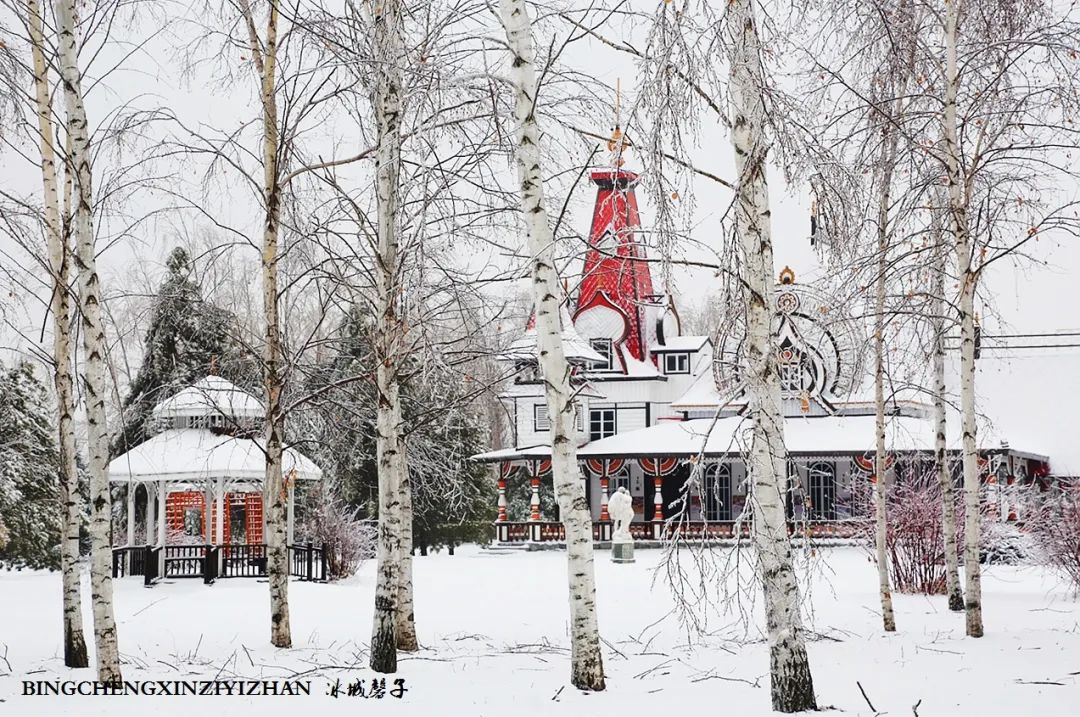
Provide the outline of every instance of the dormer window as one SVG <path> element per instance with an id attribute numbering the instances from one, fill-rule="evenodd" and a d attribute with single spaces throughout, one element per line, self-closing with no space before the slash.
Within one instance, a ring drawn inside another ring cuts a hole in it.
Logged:
<path id="1" fill-rule="evenodd" d="M 664 354 L 664 374 L 689 374 L 689 353 L 668 353 Z"/>
<path id="2" fill-rule="evenodd" d="M 607 338 L 590 339 L 590 344 L 591 348 L 603 357 L 605 361 L 596 361 L 591 364 L 591 370 L 608 371 L 613 369 L 613 343 L 611 339 Z"/>

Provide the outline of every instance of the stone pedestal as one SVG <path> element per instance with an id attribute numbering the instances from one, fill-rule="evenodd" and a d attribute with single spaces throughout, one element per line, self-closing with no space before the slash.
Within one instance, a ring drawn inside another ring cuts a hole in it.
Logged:
<path id="1" fill-rule="evenodd" d="M 634 542 L 613 542 L 611 547 L 612 561 L 616 563 L 631 563 L 635 562 L 634 553 Z"/>

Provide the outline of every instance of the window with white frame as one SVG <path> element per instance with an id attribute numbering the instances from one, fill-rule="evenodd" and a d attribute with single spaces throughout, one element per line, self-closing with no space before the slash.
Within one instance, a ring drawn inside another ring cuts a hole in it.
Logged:
<path id="1" fill-rule="evenodd" d="M 689 354 L 685 353 L 666 353 L 664 356 L 664 374 L 689 374 Z"/>
<path id="2" fill-rule="evenodd" d="M 592 409 L 590 412 L 590 442 L 615 435 L 616 431 L 616 410 L 613 408 L 605 408 L 603 409 Z"/>
<path id="3" fill-rule="evenodd" d="M 609 338 L 597 338 L 590 340 L 590 347 L 604 358 L 604 360 L 593 362 L 590 367 L 594 370 L 611 370 L 613 367 L 613 341 Z"/>

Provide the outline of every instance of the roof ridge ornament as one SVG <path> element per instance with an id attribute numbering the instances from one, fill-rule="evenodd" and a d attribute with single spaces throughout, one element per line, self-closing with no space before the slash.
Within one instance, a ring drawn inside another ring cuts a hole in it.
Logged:
<path id="1" fill-rule="evenodd" d="M 786 265 L 781 271 L 779 275 L 779 283 L 783 285 L 796 284 L 796 279 L 794 270 L 790 266 Z"/>

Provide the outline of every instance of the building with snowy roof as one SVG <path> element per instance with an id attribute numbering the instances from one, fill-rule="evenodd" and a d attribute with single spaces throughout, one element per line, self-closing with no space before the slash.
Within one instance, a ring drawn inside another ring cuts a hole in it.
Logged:
<path id="1" fill-rule="evenodd" d="M 219 376 L 208 376 L 157 404 L 152 411 L 150 438 L 109 462 L 110 483 L 127 487 L 127 545 L 114 549 L 114 572 L 158 576 L 200 576 L 265 575 L 266 557 L 263 491 L 266 463 L 262 428 L 266 411 L 261 400 Z M 285 448 L 282 458 L 287 494 L 287 543 L 294 543 L 294 492 L 296 481 L 319 481 L 322 469 L 295 449 Z M 136 503 L 145 519 L 145 536 L 136 536 Z M 207 561 L 214 561 L 208 574 Z M 147 570 L 148 561 L 156 563 Z"/>
<path id="2" fill-rule="evenodd" d="M 683 336 L 674 298 L 655 287 L 642 243 L 635 187 L 639 176 L 622 168 L 593 171 L 590 176 L 597 193 L 581 284 L 563 313 L 563 339 L 573 374 L 578 457 L 598 541 L 610 538 L 607 498 L 622 486 L 632 495 L 635 516 L 631 531 L 637 538 L 656 538 L 673 529 L 690 536 L 729 537 L 748 500 L 744 457 L 751 438 L 742 378 L 744 329 L 731 326 L 716 346 L 710 336 Z M 845 313 L 841 304 L 812 284 L 800 284 L 793 269 L 784 267 L 771 296 L 779 325 L 778 345 L 789 485 L 787 500 L 789 519 L 820 535 L 850 535 L 867 513 L 875 442 L 873 380 L 863 362 L 867 337 L 866 327 Z M 497 464 L 499 493 L 498 541 L 505 542 L 563 540 L 562 524 L 541 517 L 557 513 L 557 506 L 542 506 L 542 485 L 551 480 L 549 421 L 531 325 L 503 358 L 517 367 L 514 383 L 500 395 L 510 421 L 513 446 L 473 456 L 474 460 Z M 1004 520 L 1018 518 L 1018 491 L 1052 474 L 1051 442 L 1030 429 L 1030 419 L 1007 410 L 1001 415 L 982 415 L 979 436 L 980 463 L 991 492 L 991 512 Z M 887 439 L 890 475 L 931 468 L 937 431 L 929 399 L 917 393 L 888 402 Z M 509 519 L 507 486 L 524 478 L 532 487 L 528 520 Z M 948 412 L 948 455 L 959 458 L 959 417 Z M 1069 455 L 1057 463 L 1058 473 L 1080 473 L 1078 456 Z M 683 490 L 689 477 L 700 461 L 699 490 Z M 1003 388 L 991 381 L 978 383 L 993 391 Z M 1005 424 L 1018 428 L 1014 434 L 1001 431 Z M 980 381 L 987 373 L 985 360 L 980 365 Z"/>

